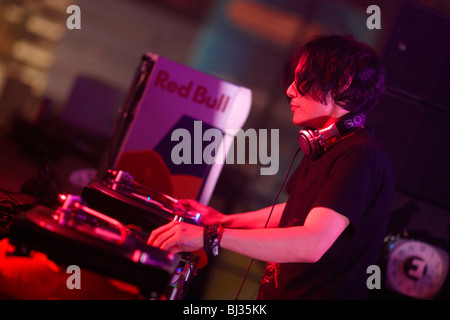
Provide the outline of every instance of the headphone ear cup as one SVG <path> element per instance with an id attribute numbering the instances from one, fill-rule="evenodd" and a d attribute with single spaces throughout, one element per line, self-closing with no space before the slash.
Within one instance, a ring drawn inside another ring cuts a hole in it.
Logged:
<path id="1" fill-rule="evenodd" d="M 354 113 L 350 113 L 340 118 L 336 123 L 335 123 L 326 128 L 319 130 L 303 129 L 299 131 L 299 145 L 304 154 L 314 160 L 318 159 L 324 151 L 324 145 L 333 138 L 338 138 L 338 140 L 349 135 L 354 132 L 359 128 L 363 126 L 366 121 L 366 117 L 364 114 Z"/>
<path id="2" fill-rule="evenodd" d="M 322 153 L 323 149 L 322 147 L 315 138 L 315 134 L 313 130 L 300 130 L 299 135 L 299 144 L 301 149 L 303 153 L 313 159 L 313 160 L 318 158 Z"/>

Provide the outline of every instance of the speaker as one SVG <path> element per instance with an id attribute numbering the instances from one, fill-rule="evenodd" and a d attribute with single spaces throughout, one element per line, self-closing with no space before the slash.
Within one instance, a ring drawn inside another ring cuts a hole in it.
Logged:
<path id="1" fill-rule="evenodd" d="M 450 68 L 450 40 L 448 36 L 450 29 L 450 19 L 446 17 L 414 4 L 405 4 L 399 12 L 396 23 L 383 55 L 383 61 L 386 71 L 386 92 L 375 109 L 368 118 L 368 125 L 374 127 L 376 136 L 383 142 L 391 155 L 396 176 L 396 184 L 397 190 L 446 209 L 450 211 L 450 173 L 448 161 L 450 146 L 450 134 L 448 127 L 450 120 L 450 76 L 448 72 Z"/>
<path id="2" fill-rule="evenodd" d="M 448 73 L 450 69 L 450 18 L 413 4 L 404 4 L 399 12 L 392 32 L 383 55 L 383 60 L 386 70 L 386 78 L 388 89 L 403 94 L 411 99 L 423 101 L 436 108 L 450 111 L 450 79 Z"/>
<path id="3" fill-rule="evenodd" d="M 368 125 L 374 128 L 375 134 L 383 143 L 391 156 L 396 177 L 396 186 L 399 191 L 409 194 L 433 204 L 450 210 L 450 174 L 449 161 L 450 139 L 449 127 L 450 115 L 442 110 L 430 108 L 427 104 L 388 92 L 380 100 L 379 104 L 368 118 Z"/>

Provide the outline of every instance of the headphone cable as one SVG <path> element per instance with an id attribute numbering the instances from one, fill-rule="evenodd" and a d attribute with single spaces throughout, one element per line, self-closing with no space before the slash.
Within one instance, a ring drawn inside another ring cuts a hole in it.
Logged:
<path id="1" fill-rule="evenodd" d="M 286 174 L 279 188 L 274 201 L 271 208 L 269 215 L 265 224 L 264 228 L 267 228 L 267 226 L 269 222 L 275 206 L 282 189 L 286 181 L 293 164 L 294 161 L 298 154 L 301 149 L 302 148 L 298 148 L 291 160 L 291 161 Z M 240 294 L 247 277 L 250 269 L 254 260 L 253 258 L 252 258 L 247 268 L 246 272 L 242 281 L 240 285 L 239 289 L 235 298 L 235 300 L 238 300 Z"/>

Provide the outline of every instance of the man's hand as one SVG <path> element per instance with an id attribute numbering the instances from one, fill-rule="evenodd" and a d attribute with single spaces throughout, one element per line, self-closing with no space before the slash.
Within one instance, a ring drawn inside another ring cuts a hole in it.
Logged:
<path id="1" fill-rule="evenodd" d="M 208 206 L 202 204 L 194 200 L 188 199 L 179 200 L 185 208 L 186 210 L 200 213 L 200 217 L 199 222 L 204 225 L 214 225 L 223 224 L 226 215 Z"/>
<path id="2" fill-rule="evenodd" d="M 204 230 L 203 227 L 182 222 L 177 221 L 173 221 L 154 230 L 153 230 L 146 244 L 175 253 L 182 252 L 191 252 L 203 248 L 203 234 Z"/>

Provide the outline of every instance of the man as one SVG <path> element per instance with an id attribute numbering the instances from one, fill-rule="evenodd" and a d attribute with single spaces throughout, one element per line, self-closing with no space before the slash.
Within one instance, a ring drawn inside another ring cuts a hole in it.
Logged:
<path id="1" fill-rule="evenodd" d="M 268 262 L 261 283 L 258 299 L 359 299 L 367 297 L 367 267 L 377 263 L 387 225 L 393 189 L 393 176 L 389 158 L 368 128 L 361 127 L 349 133 L 326 142 L 321 155 L 315 158 L 305 156 L 287 183 L 286 190 L 289 195 L 287 202 L 252 212 L 227 215 L 191 200 L 185 200 L 186 204 L 202 214 L 202 221 L 205 225 L 218 227 L 201 227 L 178 222 L 172 222 L 153 231 L 148 241 L 151 245 L 176 252 L 197 250 L 204 247 L 206 251 L 217 250 L 219 241 L 221 247 L 260 260 Z M 288 69 L 284 81 L 293 116 L 292 121 L 297 126 L 314 130 L 326 128 L 348 115 L 358 113 L 365 116 L 377 102 L 384 89 L 384 73 L 375 53 L 370 47 L 349 37 L 339 36 L 321 36 L 307 43 L 299 49 Z"/>

